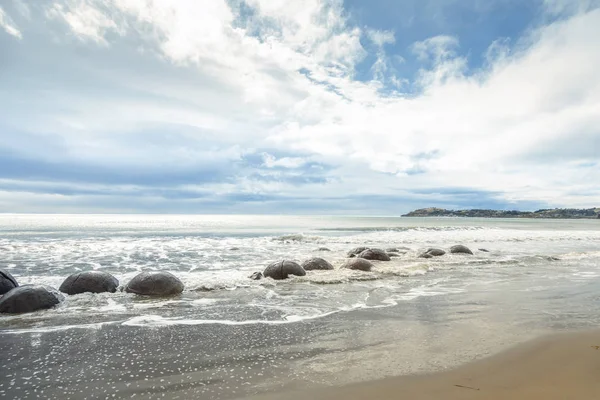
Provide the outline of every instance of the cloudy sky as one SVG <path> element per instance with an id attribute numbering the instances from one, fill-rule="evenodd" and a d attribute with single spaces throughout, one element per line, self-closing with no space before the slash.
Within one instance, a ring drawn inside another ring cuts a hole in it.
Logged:
<path id="1" fill-rule="evenodd" d="M 206 213 L 396 214 L 420 207 L 530 209 L 545 207 L 600 207 L 600 0 L 15 0 L 0 0 L 0 212 L 147 212 Z"/>

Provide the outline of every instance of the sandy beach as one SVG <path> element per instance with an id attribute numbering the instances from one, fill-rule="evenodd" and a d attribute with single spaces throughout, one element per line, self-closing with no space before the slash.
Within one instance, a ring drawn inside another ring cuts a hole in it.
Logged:
<path id="1" fill-rule="evenodd" d="M 391 378 L 370 382 L 315 390 L 288 392 L 252 397 L 253 400 L 287 399 L 291 400 L 311 398 L 316 400 L 335 399 L 349 400 L 357 399 L 468 400 L 500 400 L 508 399 L 547 400 L 583 400 L 600 398 L 600 331 L 579 333 L 562 334 L 541 338 L 513 348 L 505 352 L 451 370 L 428 375 Z"/>

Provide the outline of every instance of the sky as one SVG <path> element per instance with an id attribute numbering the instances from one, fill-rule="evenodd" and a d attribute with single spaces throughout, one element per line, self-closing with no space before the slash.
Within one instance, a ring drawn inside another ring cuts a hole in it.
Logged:
<path id="1" fill-rule="evenodd" d="M 396 215 L 421 207 L 519 209 L 600 207 L 600 0 L 13 0 L 0 0 L 0 212 L 81 213 L 229 213 Z"/>

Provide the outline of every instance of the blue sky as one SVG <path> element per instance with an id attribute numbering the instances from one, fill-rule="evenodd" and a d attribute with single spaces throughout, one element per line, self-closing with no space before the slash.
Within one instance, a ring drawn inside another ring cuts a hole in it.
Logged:
<path id="1" fill-rule="evenodd" d="M 526 209 L 599 206 L 600 106 L 600 1 L 594 0 L 209 0 L 38 0 L 3 0 L 0 5 L 0 210 L 4 212 L 275 213 L 310 214 L 398 214 L 421 207 Z"/>

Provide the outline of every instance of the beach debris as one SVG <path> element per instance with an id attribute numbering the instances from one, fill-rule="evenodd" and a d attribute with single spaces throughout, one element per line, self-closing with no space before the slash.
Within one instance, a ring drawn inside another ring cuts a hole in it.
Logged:
<path id="1" fill-rule="evenodd" d="M 89 292 L 92 293 L 102 293 L 106 292 L 115 293 L 120 282 L 112 275 L 103 271 L 86 271 L 73 274 L 66 278 L 59 288 L 59 291 L 71 295 Z"/>
<path id="2" fill-rule="evenodd" d="M 126 285 L 125 290 L 127 292 L 141 295 L 160 296 L 166 296 L 180 294 L 184 289 L 184 284 L 177 277 L 170 273 L 165 271 L 157 271 L 155 272 L 143 272 L 137 275 Z"/>
<path id="3" fill-rule="evenodd" d="M 259 271 L 255 272 L 249 276 L 250 279 L 255 280 L 261 280 L 263 277 L 263 273 Z"/>
<path id="4" fill-rule="evenodd" d="M 600 346 L 590 346 L 596 350 L 600 350 Z"/>
<path id="5" fill-rule="evenodd" d="M 473 255 L 473 252 L 467 247 L 463 245 L 455 245 L 450 248 L 450 253 L 455 254 L 468 254 Z"/>
<path id="6" fill-rule="evenodd" d="M 263 272 L 264 277 L 269 277 L 276 280 L 280 280 L 287 279 L 289 275 L 304 276 L 306 275 L 304 268 L 297 263 L 293 261 L 287 260 L 283 260 L 270 264 Z"/>
<path id="7" fill-rule="evenodd" d="M 386 261 L 390 261 L 390 256 L 384 251 L 380 249 L 373 248 L 371 249 L 367 249 L 362 252 L 356 256 L 359 258 L 370 260 Z"/>
<path id="8" fill-rule="evenodd" d="M 373 264 L 369 261 L 363 258 L 354 258 L 345 262 L 342 266 L 342 268 L 350 269 L 352 270 L 371 271 Z"/>
<path id="9" fill-rule="evenodd" d="M 314 257 L 303 262 L 301 266 L 303 267 L 305 271 L 318 270 L 332 270 L 335 268 L 329 262 L 321 258 L 315 257 Z"/>
<path id="10" fill-rule="evenodd" d="M 0 296 L 19 286 L 15 278 L 7 271 L 3 269 L 0 269 Z"/>
<path id="11" fill-rule="evenodd" d="M 44 309 L 49 309 L 59 304 L 65 298 L 56 289 L 48 286 L 40 285 L 25 285 L 14 288 L 7 293 L 0 299 L 0 313 L 26 313 Z"/>

